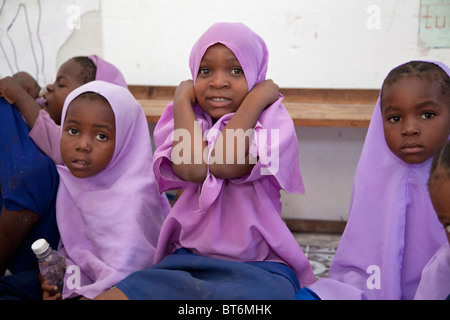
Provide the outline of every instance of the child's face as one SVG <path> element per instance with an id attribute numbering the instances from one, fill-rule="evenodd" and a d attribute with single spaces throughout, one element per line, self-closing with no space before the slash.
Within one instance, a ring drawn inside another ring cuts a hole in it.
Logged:
<path id="1" fill-rule="evenodd" d="M 215 44 L 207 49 L 200 64 L 198 75 L 195 82 L 195 92 L 197 100 L 200 105 L 212 118 L 216 120 L 227 114 L 237 110 L 248 93 L 248 84 L 242 68 L 238 60 L 232 51 L 223 44 Z"/>
<path id="2" fill-rule="evenodd" d="M 430 180 L 430 185 L 429 185 L 431 201 L 440 221 L 446 230 L 447 237 L 450 244 L 450 241 L 450 185 L 450 179 L 445 179 L 447 172 L 442 172 L 442 178 L 434 179 Z M 436 169 L 439 170 L 444 170 L 442 169 Z"/>
<path id="3" fill-rule="evenodd" d="M 59 69 L 54 83 L 46 86 L 47 90 L 44 95 L 45 103 L 45 109 L 53 120 L 59 125 L 61 121 L 61 114 L 65 99 L 70 92 L 84 84 L 79 78 L 80 73 L 82 72 L 82 68 L 81 64 L 72 59 L 70 59 L 63 64 Z"/>
<path id="4" fill-rule="evenodd" d="M 100 172 L 106 168 L 113 156 L 115 147 L 115 116 L 109 104 L 105 101 L 97 100 L 93 100 L 89 98 L 75 98 L 70 104 L 68 108 L 63 126 L 61 140 L 61 154 L 64 162 L 70 171 L 75 177 L 84 178 L 92 176 Z"/>
<path id="5" fill-rule="evenodd" d="M 383 100 L 381 109 L 382 113 L 385 138 L 388 146 L 393 153 L 402 160 L 410 164 L 421 163 L 432 157 L 436 149 L 447 141 L 450 133 L 450 104 L 447 98 L 441 92 L 441 85 L 436 82 L 432 82 L 411 77 L 405 77 L 395 82 L 388 88 Z"/>

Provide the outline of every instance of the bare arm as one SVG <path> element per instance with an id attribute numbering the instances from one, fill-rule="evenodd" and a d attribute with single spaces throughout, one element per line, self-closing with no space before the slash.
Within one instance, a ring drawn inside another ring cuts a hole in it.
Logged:
<path id="1" fill-rule="evenodd" d="M 248 132 L 253 129 L 262 111 L 269 105 L 277 100 L 279 88 L 272 80 L 267 80 L 256 85 L 246 97 L 234 115 L 217 138 L 212 154 L 213 158 L 217 156 L 222 159 L 221 163 L 211 163 L 209 169 L 212 174 L 219 178 L 235 178 L 240 177 L 251 172 L 254 164 L 249 157 L 249 151 L 251 136 L 246 139 L 238 135 Z M 175 93 L 173 109 L 175 129 L 186 130 L 184 136 L 190 137 L 188 143 L 180 139 L 172 144 L 172 167 L 175 173 L 184 180 L 199 183 L 203 182 L 207 173 L 207 164 L 203 156 L 207 152 L 208 146 L 194 113 L 192 107 L 195 102 L 195 93 L 192 79 L 181 83 Z M 190 157 L 187 157 L 179 151 L 190 152 Z M 176 147 L 181 145 L 190 147 L 190 149 Z M 181 161 L 181 156 L 187 161 Z"/>
<path id="2" fill-rule="evenodd" d="M 275 102 L 278 98 L 279 87 L 271 80 L 266 81 L 256 84 L 246 97 L 239 108 L 218 137 L 214 149 L 214 155 L 219 152 L 224 159 L 223 163 L 212 163 L 209 168 L 211 173 L 218 178 L 236 178 L 250 173 L 256 161 L 250 161 L 249 149 L 251 139 L 253 135 L 253 130 L 262 111 L 269 105 Z"/>
<path id="3" fill-rule="evenodd" d="M 15 74 L 11 77 L 34 99 L 38 99 L 39 95 L 41 89 L 38 83 L 31 75 L 26 72 L 21 71 Z"/>
<path id="4" fill-rule="evenodd" d="M 10 261 L 28 234 L 36 224 L 39 218 L 38 214 L 28 210 L 12 211 L 5 210 L 3 206 L 0 216 L 0 275 L 4 274 Z"/>
<path id="5" fill-rule="evenodd" d="M 203 158 L 203 151 L 207 146 L 207 142 L 204 141 L 202 131 L 198 123 L 192 107 L 196 100 L 195 95 L 193 80 L 188 80 L 181 83 L 176 90 L 173 104 L 174 126 L 175 132 L 181 132 L 183 137 L 178 141 L 174 141 L 172 147 L 172 167 L 175 173 L 182 179 L 187 181 L 200 183 L 205 180 L 207 172 L 207 166 Z M 190 152 L 190 156 L 185 154 L 183 152 Z M 187 138 L 187 141 L 182 140 Z M 197 141 L 194 140 L 196 137 Z"/>
<path id="6" fill-rule="evenodd" d="M 16 81 L 13 77 L 6 77 L 0 80 L 0 96 L 5 98 L 9 103 L 15 106 L 24 117 L 28 125 L 32 128 L 34 125 L 39 114 L 41 108 L 39 105 L 26 89 L 22 87 L 20 83 Z"/>

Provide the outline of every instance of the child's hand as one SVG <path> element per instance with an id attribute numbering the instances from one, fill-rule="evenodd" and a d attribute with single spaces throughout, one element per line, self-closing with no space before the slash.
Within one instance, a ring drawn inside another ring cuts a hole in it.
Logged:
<path id="1" fill-rule="evenodd" d="M 43 300 L 61 300 L 61 293 L 55 293 L 58 289 L 58 287 L 54 285 L 50 285 L 47 280 L 44 279 L 40 273 L 39 275 L 39 280 L 41 284 L 41 288 L 43 292 Z"/>
<path id="2" fill-rule="evenodd" d="M 38 83 L 32 76 L 25 72 L 19 72 L 15 74 L 12 77 L 24 90 L 28 92 L 28 93 L 33 99 L 37 99 L 39 95 L 41 88 Z"/>
<path id="3" fill-rule="evenodd" d="M 17 104 L 17 103 L 24 94 L 28 94 L 24 88 L 15 80 L 11 77 L 6 77 L 2 79 L 0 79 L 0 97 L 4 97 L 9 103 L 13 105 Z"/>
<path id="4" fill-rule="evenodd" d="M 270 79 L 268 79 L 255 85 L 249 93 L 257 95 L 258 99 L 261 99 L 262 104 L 265 108 L 270 105 L 277 101 L 278 97 L 279 90 L 279 86 L 276 84 Z"/>
<path id="5" fill-rule="evenodd" d="M 196 97 L 195 93 L 194 84 L 193 80 L 187 80 L 182 82 L 181 82 L 179 86 L 176 88 L 174 97 L 174 101 L 178 102 L 183 100 L 185 101 L 189 101 L 192 107 L 194 105 L 196 101 Z"/>

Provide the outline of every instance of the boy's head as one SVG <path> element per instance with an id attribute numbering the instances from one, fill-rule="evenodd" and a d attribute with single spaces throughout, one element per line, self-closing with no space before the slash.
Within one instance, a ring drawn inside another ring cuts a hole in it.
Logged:
<path id="1" fill-rule="evenodd" d="M 97 68 L 95 64 L 87 57 L 81 56 L 79 57 L 74 57 L 63 63 L 59 69 L 54 83 L 47 85 L 47 91 L 44 95 L 45 107 L 51 118 L 59 125 L 61 121 L 61 113 L 64 102 L 68 94 L 76 88 L 84 84 L 95 80 Z"/>
<path id="2" fill-rule="evenodd" d="M 393 69 L 386 78 L 382 87 L 380 100 L 384 131 L 386 142 L 392 153 L 402 160 L 410 164 L 421 163 L 432 157 L 438 147 L 446 142 L 450 134 L 450 78 L 443 69 L 433 63 L 417 61 L 412 61 Z"/>
<path id="3" fill-rule="evenodd" d="M 450 142 L 447 143 L 438 149 L 434 157 L 430 172 L 430 177 L 428 183 L 431 201 L 440 221 L 446 230 L 447 237 L 450 244 Z"/>

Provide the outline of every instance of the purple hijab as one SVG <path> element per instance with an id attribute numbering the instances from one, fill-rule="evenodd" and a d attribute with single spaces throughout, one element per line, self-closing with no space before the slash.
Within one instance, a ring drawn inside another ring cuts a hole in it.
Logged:
<path id="1" fill-rule="evenodd" d="M 147 121 L 141 107 L 128 90 L 122 87 L 102 81 L 93 81 L 76 89 L 69 94 L 65 102 L 62 114 L 62 123 L 72 100 L 84 92 L 96 92 L 107 99 L 115 115 L 116 129 L 116 142 L 114 154 L 109 164 L 102 172 L 87 178 L 75 178 L 65 165 L 57 165 L 60 181 L 56 206 L 58 227 L 61 235 L 59 253 L 67 259 L 67 269 L 63 293 L 63 298 L 81 295 L 92 299 L 133 272 L 151 266 L 160 229 L 170 207 L 164 194 L 159 195 L 152 169 L 152 153 Z M 71 265 L 78 266 L 81 273 L 80 286 L 76 286 L 76 268 Z"/>
<path id="2" fill-rule="evenodd" d="M 280 217 L 281 210 L 280 189 L 295 193 L 305 193 L 299 165 L 298 143 L 293 122 L 282 103 L 282 95 L 278 100 L 262 112 L 255 127 L 255 139 L 249 151 L 260 158 L 249 175 L 234 179 L 219 179 L 208 173 L 204 183 L 192 183 L 181 180 L 173 171 L 171 165 L 172 136 L 174 129 L 172 102 L 167 106 L 155 129 L 155 143 L 157 148 L 155 152 L 154 169 L 160 191 L 179 188 L 183 188 L 183 192 L 164 223 L 159 240 L 155 261 L 159 261 L 175 249 L 183 247 L 203 256 L 239 261 L 273 261 L 285 263 L 295 270 L 302 286 L 314 282 L 314 275 L 310 264 L 293 236 Z M 246 26 L 240 23 L 217 23 L 212 26 L 201 36 L 192 49 L 189 62 L 193 79 L 197 77 L 199 65 L 205 51 L 213 44 L 222 43 L 232 50 L 241 64 L 248 83 L 249 91 L 257 83 L 265 80 L 268 58 L 268 52 L 264 41 Z M 193 108 L 207 141 L 211 152 L 218 133 L 223 129 L 234 113 L 226 114 L 216 122 L 196 104 Z M 279 166 L 273 166 L 273 159 L 269 159 L 267 150 L 275 150 L 279 150 Z M 272 130 L 280 135 L 276 139 L 271 135 Z"/>
<path id="3" fill-rule="evenodd" d="M 52 159 L 55 164 L 62 164 L 63 162 L 61 158 L 60 151 L 59 140 L 60 126 L 57 125 L 45 110 L 41 110 L 33 128 L 30 131 L 29 135 L 40 149 L 48 156 Z M 110 63 L 95 55 L 92 55 L 87 57 L 95 64 L 97 69 L 95 80 L 100 80 L 115 84 L 128 89 L 128 87 L 122 74 L 119 69 Z M 39 104 L 44 105 L 42 97 L 36 100 Z"/>
<path id="4" fill-rule="evenodd" d="M 445 300 L 450 294 L 450 247 L 448 242 L 443 244 L 443 245 L 430 260 L 422 272 L 421 280 L 415 295 L 414 299 L 419 300 Z"/>
<path id="5" fill-rule="evenodd" d="M 384 136 L 380 100 L 378 98 L 355 175 L 348 222 L 340 242 L 327 279 L 320 279 L 310 287 L 323 299 L 413 299 L 420 280 L 422 270 L 433 255 L 447 240 L 446 235 L 438 219 L 429 197 L 427 184 L 432 158 L 420 164 L 407 164 L 395 156 L 387 146 Z M 432 62 L 439 66 L 450 76 L 450 68 L 439 62 Z"/>
<path id="6" fill-rule="evenodd" d="M 118 85 L 123 87 L 128 88 L 127 84 L 120 70 L 112 64 L 104 60 L 96 55 L 91 55 L 87 57 L 95 64 L 97 68 L 95 80 L 100 80 Z"/>

